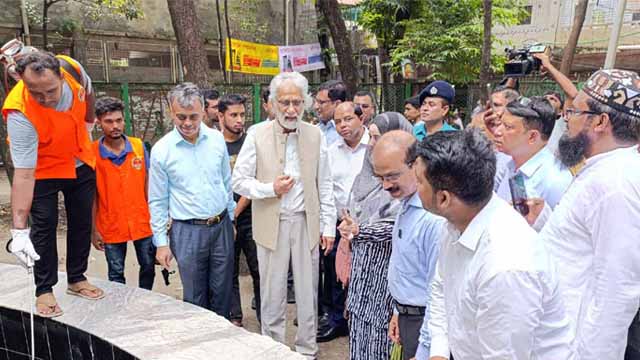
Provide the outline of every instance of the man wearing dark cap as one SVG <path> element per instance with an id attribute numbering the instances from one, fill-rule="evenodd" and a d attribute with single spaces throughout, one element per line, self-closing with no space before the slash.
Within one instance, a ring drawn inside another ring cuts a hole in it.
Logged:
<path id="1" fill-rule="evenodd" d="M 638 150 L 638 132 L 640 128 L 640 78 L 637 73 L 619 70 L 602 70 L 594 73 L 566 110 L 567 130 L 560 140 L 558 150 L 560 159 L 569 167 L 587 159 L 539 235 L 554 258 L 558 271 L 560 286 L 572 326 L 576 331 L 576 346 L 581 360 L 606 359 L 623 359 L 627 340 L 627 332 L 640 304 L 640 203 L 640 154 Z"/>
<path id="2" fill-rule="evenodd" d="M 444 81 L 438 80 L 431 83 L 421 91 L 419 95 L 420 107 L 420 120 L 424 121 L 414 127 L 414 135 L 418 141 L 422 141 L 425 137 L 438 131 L 453 131 L 457 129 L 448 124 L 445 120 L 455 96 L 455 90 L 450 84 Z"/>

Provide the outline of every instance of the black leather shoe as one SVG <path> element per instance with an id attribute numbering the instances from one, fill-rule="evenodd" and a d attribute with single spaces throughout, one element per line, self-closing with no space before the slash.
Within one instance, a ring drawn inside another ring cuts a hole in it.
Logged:
<path id="1" fill-rule="evenodd" d="M 324 332 L 328 331 L 331 327 L 331 326 L 328 313 L 324 313 L 324 314 L 318 317 L 318 333 Z"/>
<path id="2" fill-rule="evenodd" d="M 340 337 L 348 335 L 348 330 L 346 326 L 340 326 L 336 327 L 332 327 L 322 332 L 318 332 L 317 337 L 317 342 L 320 343 L 328 342 Z"/>

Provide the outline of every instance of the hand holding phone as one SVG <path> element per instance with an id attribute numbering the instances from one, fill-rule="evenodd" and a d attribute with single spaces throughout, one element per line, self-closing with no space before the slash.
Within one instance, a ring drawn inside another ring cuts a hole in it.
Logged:
<path id="1" fill-rule="evenodd" d="M 527 203 L 527 194 L 524 182 L 523 174 L 519 173 L 509 179 L 509 186 L 511 194 L 513 205 L 515 209 L 525 217 L 529 214 L 529 207 Z"/>

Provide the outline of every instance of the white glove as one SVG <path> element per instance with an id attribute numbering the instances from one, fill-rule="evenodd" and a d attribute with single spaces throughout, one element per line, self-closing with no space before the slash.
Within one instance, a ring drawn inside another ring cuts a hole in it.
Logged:
<path id="1" fill-rule="evenodd" d="M 29 236 L 30 234 L 30 228 L 25 229 L 11 229 L 12 239 L 8 247 L 8 249 L 19 261 L 21 265 L 28 268 L 33 266 L 35 261 L 39 261 L 40 257 L 36 252 Z"/>

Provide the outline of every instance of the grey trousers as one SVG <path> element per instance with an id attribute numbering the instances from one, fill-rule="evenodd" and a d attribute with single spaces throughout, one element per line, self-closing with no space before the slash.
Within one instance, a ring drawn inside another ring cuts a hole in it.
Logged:
<path id="1" fill-rule="evenodd" d="M 270 337 L 278 342 L 285 343 L 285 320 L 287 301 L 287 276 L 290 260 L 294 281 L 294 285 L 298 322 L 298 328 L 295 339 L 295 351 L 313 359 L 317 355 L 318 347 L 316 342 L 317 322 L 317 291 L 319 264 L 319 256 L 318 245 L 311 249 L 308 234 L 305 213 L 299 213 L 291 216 L 282 215 L 280 219 L 277 247 L 275 252 L 258 244 L 257 248 L 260 279 L 261 305 L 261 313 L 262 319 L 261 326 L 262 334 Z"/>
<path id="2" fill-rule="evenodd" d="M 183 288 L 183 300 L 193 304 L 213 311 L 217 314 L 228 319 L 230 314 L 230 302 L 232 291 L 232 285 L 234 258 L 234 242 L 233 225 L 227 215 L 220 223 L 210 227 L 202 225 L 194 225 L 178 221 L 173 221 L 170 237 L 170 248 L 177 262 Z"/>

